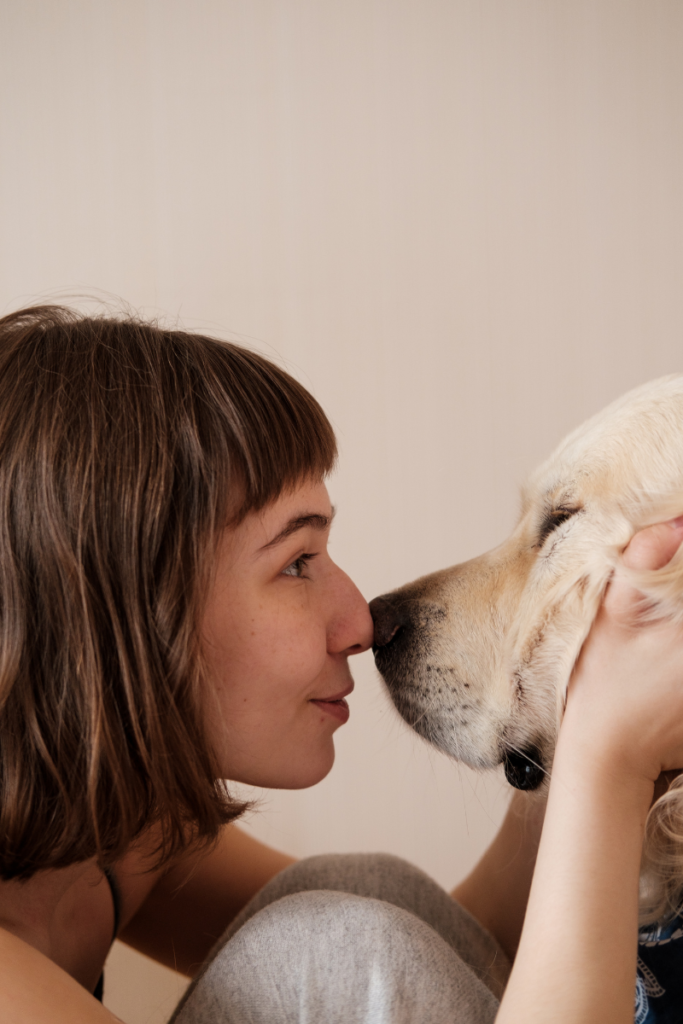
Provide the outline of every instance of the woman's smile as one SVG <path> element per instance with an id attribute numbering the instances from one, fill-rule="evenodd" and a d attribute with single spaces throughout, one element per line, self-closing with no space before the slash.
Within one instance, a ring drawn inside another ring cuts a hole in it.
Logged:
<path id="1" fill-rule="evenodd" d="M 341 724 L 345 724 L 348 720 L 350 713 L 349 707 L 345 699 L 354 690 L 354 685 L 352 681 L 350 686 L 340 693 L 332 697 L 311 699 L 311 703 L 338 719 Z"/>

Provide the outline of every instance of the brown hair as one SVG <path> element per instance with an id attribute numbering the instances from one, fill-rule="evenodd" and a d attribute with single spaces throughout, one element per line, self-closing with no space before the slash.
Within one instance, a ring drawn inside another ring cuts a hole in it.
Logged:
<path id="1" fill-rule="evenodd" d="M 194 840 L 209 840 L 243 809 L 218 781 L 201 720 L 198 627 L 219 529 L 244 518 L 305 478 L 325 476 L 337 456 L 333 430 L 317 402 L 299 383 L 263 357 L 237 346 L 127 317 L 87 317 L 60 306 L 37 306 L 0 318 L 0 876 L 27 878 L 38 869 L 61 867 L 96 856 L 102 864 L 115 860 L 152 824 L 159 826 L 158 864 Z"/>

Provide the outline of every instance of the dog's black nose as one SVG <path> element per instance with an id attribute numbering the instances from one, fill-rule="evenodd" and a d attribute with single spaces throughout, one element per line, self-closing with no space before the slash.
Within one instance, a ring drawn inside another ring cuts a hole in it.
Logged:
<path id="1" fill-rule="evenodd" d="M 522 751 L 506 751 L 504 758 L 504 769 L 508 783 L 519 790 L 532 791 L 540 786 L 544 778 L 545 774 L 540 753 L 536 747 L 530 747 Z"/>
<path id="2" fill-rule="evenodd" d="M 399 631 L 408 621 L 404 611 L 392 601 L 391 595 L 377 597 L 370 602 L 369 606 L 374 624 L 374 633 L 373 650 L 386 646 L 392 641 Z"/>

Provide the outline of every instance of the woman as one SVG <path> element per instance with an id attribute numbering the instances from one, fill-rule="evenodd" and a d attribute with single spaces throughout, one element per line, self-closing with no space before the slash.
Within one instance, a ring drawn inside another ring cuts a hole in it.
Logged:
<path id="1" fill-rule="evenodd" d="M 333 432 L 315 400 L 290 377 L 257 355 L 227 344 L 130 320 L 85 318 L 62 308 L 41 306 L 0 320 L 0 1019 L 8 1021 L 104 1023 L 116 1019 L 98 1001 L 103 963 L 114 935 L 197 979 L 174 1018 L 183 1024 L 213 1021 L 493 1021 L 521 928 L 542 814 L 528 821 L 514 803 L 495 844 L 453 900 L 412 867 L 389 857 L 316 858 L 300 864 L 246 836 L 232 823 L 244 809 L 218 779 L 294 789 L 316 784 L 333 766 L 333 733 L 348 717 L 349 657 L 371 645 L 373 624 L 363 598 L 326 552 L 332 512 L 323 480 L 336 458 Z M 636 595 L 616 579 L 580 666 L 562 730 L 530 911 L 509 987 L 499 1010 L 500 1020 L 624 1021 L 632 1019 L 639 840 L 656 776 L 683 763 L 683 643 L 673 627 L 635 624 Z M 682 530 L 675 524 L 644 533 L 628 555 L 639 564 L 660 565 L 677 549 Z M 625 935 L 606 953 L 599 936 L 607 919 Z M 647 700 L 637 683 L 649 671 Z M 569 961 L 571 985 L 556 964 Z M 552 926 L 562 919 L 562 941 Z"/>

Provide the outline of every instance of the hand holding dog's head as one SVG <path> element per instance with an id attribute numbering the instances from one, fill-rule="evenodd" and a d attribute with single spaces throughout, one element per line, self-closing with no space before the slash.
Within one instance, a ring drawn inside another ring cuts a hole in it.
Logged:
<path id="1" fill-rule="evenodd" d="M 509 782 L 521 788 L 535 788 L 549 771 L 572 671 L 601 607 L 621 629 L 656 621 L 683 624 L 683 552 L 675 553 L 683 533 L 679 525 L 664 522 L 683 511 L 683 377 L 671 377 L 636 390 L 575 431 L 534 475 L 524 492 L 522 517 L 511 537 L 494 550 L 471 561 L 427 576 L 370 603 L 376 625 L 375 660 L 399 712 L 417 732 L 442 750 L 478 769 L 505 763 Z M 683 814 L 681 822 L 681 875 L 683 879 Z"/>
<path id="2" fill-rule="evenodd" d="M 633 571 L 655 573 L 669 564 L 683 540 L 683 519 L 652 526 L 636 534 L 624 552 L 574 670 L 568 691 L 566 712 L 560 734 L 569 730 L 586 755 L 619 774 L 654 783 L 662 771 L 671 771 L 683 765 L 683 628 L 669 616 L 656 616 L 657 610 L 633 584 Z"/>

